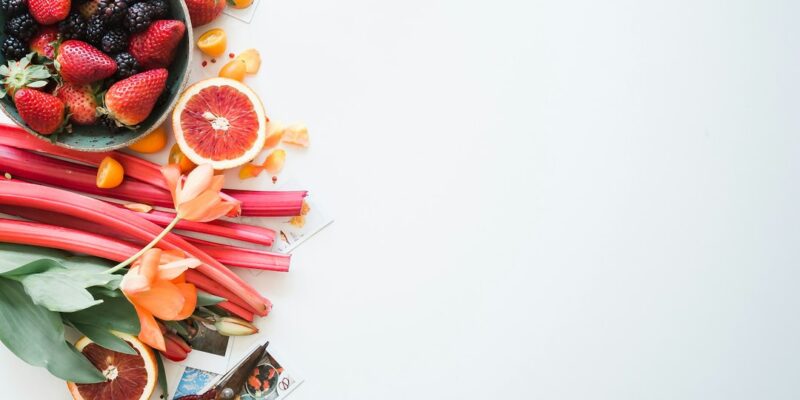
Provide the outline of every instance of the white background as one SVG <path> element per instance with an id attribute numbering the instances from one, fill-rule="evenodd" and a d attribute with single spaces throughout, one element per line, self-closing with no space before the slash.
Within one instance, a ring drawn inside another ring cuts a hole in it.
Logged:
<path id="1" fill-rule="evenodd" d="M 795 399 L 800 397 L 800 334 L 798 282 L 800 178 L 799 93 L 800 2 L 786 0 L 530 1 L 409 0 L 263 1 L 247 39 L 260 48 L 266 61 L 258 78 L 248 81 L 263 95 L 271 116 L 310 124 L 313 147 L 289 167 L 328 205 L 338 222 L 297 251 L 291 274 L 271 275 L 258 285 L 276 303 L 265 329 L 308 380 L 291 399 Z M 0 351 L 3 398 L 67 399 L 63 383 L 15 359 L 4 349 Z"/>

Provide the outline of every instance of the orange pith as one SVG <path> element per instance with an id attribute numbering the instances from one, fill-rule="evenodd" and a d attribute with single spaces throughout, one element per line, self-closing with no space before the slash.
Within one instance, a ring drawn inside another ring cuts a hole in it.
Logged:
<path id="1" fill-rule="evenodd" d="M 187 133 L 185 137 L 188 144 L 201 156 L 215 161 L 232 159 L 242 155 L 236 149 L 246 149 L 251 148 L 257 138 L 258 118 L 253 106 L 246 96 L 229 87 L 216 86 L 202 89 L 199 94 L 188 102 L 181 116 L 181 123 Z"/>

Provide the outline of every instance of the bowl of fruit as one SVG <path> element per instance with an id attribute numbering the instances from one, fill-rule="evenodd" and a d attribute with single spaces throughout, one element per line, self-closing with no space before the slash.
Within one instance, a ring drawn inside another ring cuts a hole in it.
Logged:
<path id="1" fill-rule="evenodd" d="M 130 145 L 164 123 L 186 85 L 190 73 L 192 33 L 189 15 L 184 0 L 0 0 L 0 107 L 6 115 L 33 135 L 63 147 L 86 151 L 106 151 Z"/>

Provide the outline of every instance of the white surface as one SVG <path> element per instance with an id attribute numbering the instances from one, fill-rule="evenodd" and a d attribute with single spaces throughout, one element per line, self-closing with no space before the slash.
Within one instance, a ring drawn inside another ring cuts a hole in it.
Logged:
<path id="1" fill-rule="evenodd" d="M 308 379 L 291 399 L 797 399 L 800 344 L 798 277 L 800 205 L 798 41 L 800 4 L 793 1 L 466 1 L 462 0 L 360 1 L 263 1 L 251 35 L 266 59 L 257 85 L 274 117 L 306 121 L 312 129 L 312 148 L 295 169 L 312 190 L 324 197 L 337 222 L 297 252 L 291 274 L 277 276 L 260 286 L 277 305 L 267 324 L 273 340 Z M 0 351 L 4 398 L 68 398 L 62 383 Z"/>

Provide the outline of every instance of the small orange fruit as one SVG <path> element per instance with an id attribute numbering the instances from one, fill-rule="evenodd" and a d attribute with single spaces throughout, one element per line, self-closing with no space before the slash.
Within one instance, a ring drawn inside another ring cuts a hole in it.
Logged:
<path id="1" fill-rule="evenodd" d="M 98 169 L 96 180 L 96 185 L 98 188 L 109 189 L 117 187 L 122 183 L 124 176 L 124 168 L 118 161 L 107 155 L 102 161 Z"/>
<path id="2" fill-rule="evenodd" d="M 177 164 L 183 174 L 185 174 L 193 170 L 196 166 L 181 150 L 177 143 L 172 146 L 169 156 L 168 160 L 168 164 Z"/>
<path id="3" fill-rule="evenodd" d="M 206 55 L 214 57 L 219 57 L 225 53 L 227 46 L 227 36 L 225 31 L 219 28 L 215 28 L 203 33 L 199 38 L 197 42 L 198 48 Z"/>
<path id="4" fill-rule="evenodd" d="M 244 60 L 237 58 L 225 64 L 219 72 L 219 77 L 229 78 L 238 81 L 243 81 L 247 72 L 247 66 Z"/>
<path id="5" fill-rule="evenodd" d="M 283 168 L 285 161 L 286 156 L 286 152 L 282 149 L 277 149 L 270 153 L 263 164 L 264 169 L 265 169 L 271 174 L 276 174 L 280 172 Z"/>
<path id="6" fill-rule="evenodd" d="M 238 9 L 242 9 L 250 7 L 253 3 L 253 0 L 228 0 L 227 3 L 233 8 Z"/>
<path id="7" fill-rule="evenodd" d="M 248 74 L 253 74 L 257 73 L 259 69 L 261 64 L 261 59 L 260 54 L 257 49 L 252 48 L 244 51 L 235 58 L 245 62 L 246 68 Z"/>
<path id="8" fill-rule="evenodd" d="M 166 146 L 167 138 L 166 130 L 162 127 L 158 127 L 149 134 L 128 147 L 130 149 L 137 152 L 146 154 L 155 153 L 161 150 Z"/>

